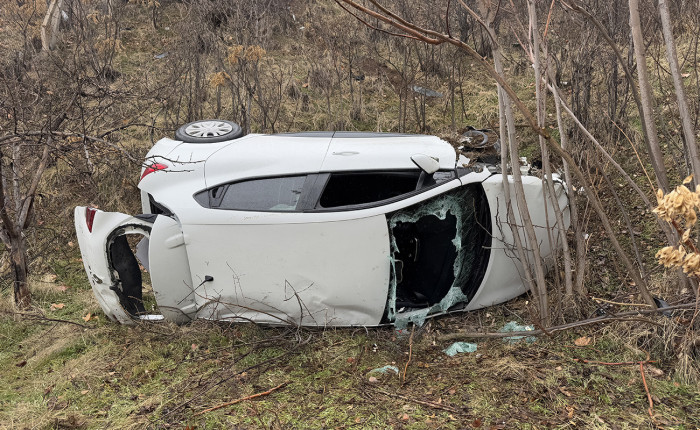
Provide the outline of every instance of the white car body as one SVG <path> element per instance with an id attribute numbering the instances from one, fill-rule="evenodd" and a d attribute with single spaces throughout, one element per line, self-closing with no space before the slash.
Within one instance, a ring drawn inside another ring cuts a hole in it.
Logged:
<path id="1" fill-rule="evenodd" d="M 135 254 L 148 270 L 159 312 L 164 318 L 181 324 L 196 318 L 314 326 L 371 326 L 389 323 L 400 325 L 455 310 L 471 310 L 503 302 L 526 292 L 520 262 L 514 257 L 512 231 L 504 222 L 506 211 L 502 175 L 489 168 L 457 169 L 453 146 L 434 136 L 336 132 L 267 135 L 254 134 L 214 143 L 191 143 L 163 138 L 148 153 L 140 184 L 143 215 L 133 216 L 79 207 L 75 208 L 75 225 L 85 268 L 98 302 L 109 318 L 126 325 L 140 319 L 154 319 L 134 303 L 140 299 L 140 278 L 128 282 L 119 278 L 135 276 L 135 260 L 124 248 L 123 236 L 137 233 L 146 237 Z M 568 225 L 568 201 L 563 184 L 556 183 L 557 199 L 546 197 L 542 180 L 532 176 L 522 177 L 529 211 L 537 232 L 543 258 L 552 259 L 551 243 L 559 243 Z M 422 172 L 411 159 L 418 154 L 430 156 L 438 172 Z M 551 202 L 555 199 L 565 215 L 565 226 L 557 226 Z M 516 218 L 520 217 L 516 202 L 512 202 Z"/>

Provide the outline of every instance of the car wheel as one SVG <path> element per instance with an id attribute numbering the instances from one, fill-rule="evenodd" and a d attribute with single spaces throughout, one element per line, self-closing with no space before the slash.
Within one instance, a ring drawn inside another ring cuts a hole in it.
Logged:
<path id="1" fill-rule="evenodd" d="M 182 126 L 176 131 L 175 135 L 176 139 L 189 143 L 212 143 L 235 139 L 243 135 L 243 131 L 239 125 L 231 121 L 214 119 L 215 120 L 202 120 L 189 123 Z"/>

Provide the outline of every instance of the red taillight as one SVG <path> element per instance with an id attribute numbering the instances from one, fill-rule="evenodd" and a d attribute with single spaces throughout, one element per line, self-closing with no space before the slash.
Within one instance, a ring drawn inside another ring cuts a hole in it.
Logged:
<path id="1" fill-rule="evenodd" d="M 165 170 L 168 166 L 164 164 L 160 163 L 154 163 L 146 167 L 146 168 L 142 174 L 140 179 L 142 180 L 144 177 L 151 173 L 161 170 Z"/>
<path id="2" fill-rule="evenodd" d="M 86 207 L 85 215 L 87 227 L 88 227 L 89 232 L 92 232 L 94 219 L 97 209 Z"/>

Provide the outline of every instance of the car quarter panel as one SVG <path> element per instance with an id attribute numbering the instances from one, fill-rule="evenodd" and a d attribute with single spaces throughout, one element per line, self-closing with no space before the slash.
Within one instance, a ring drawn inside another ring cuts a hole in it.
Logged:
<path id="1" fill-rule="evenodd" d="M 170 217 L 160 215 L 155 218 L 149 240 L 149 269 L 153 291 L 160 312 L 164 318 L 179 324 L 188 322 L 196 317 L 196 304 L 183 233 L 179 223 Z"/>
<path id="2" fill-rule="evenodd" d="M 184 224 L 189 259 L 195 284 L 199 317 L 213 319 L 247 320 L 275 324 L 287 323 L 317 326 L 379 325 L 385 306 L 390 276 L 389 253 L 389 240 L 386 219 L 383 214 L 357 218 L 346 212 L 346 219 L 311 223 L 283 223 L 284 214 L 268 214 L 266 224 L 247 224 L 241 221 L 250 214 L 230 210 L 230 217 L 240 217 L 241 223 L 233 219 L 228 224 Z M 279 222 L 274 215 L 281 216 Z"/>
<path id="3" fill-rule="evenodd" d="M 206 186 L 210 187 L 221 184 L 248 178 L 271 176 L 281 176 L 319 171 L 331 140 L 331 137 L 309 139 L 301 136 L 273 135 L 247 139 L 243 138 L 238 139 L 209 158 L 205 164 Z"/>

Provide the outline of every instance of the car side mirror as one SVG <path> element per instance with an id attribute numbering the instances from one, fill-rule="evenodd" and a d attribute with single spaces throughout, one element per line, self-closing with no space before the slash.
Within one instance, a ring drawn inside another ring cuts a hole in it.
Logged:
<path id="1" fill-rule="evenodd" d="M 439 169 L 440 165 L 438 160 L 430 156 L 423 154 L 415 154 L 411 156 L 412 162 L 424 172 L 429 175 L 431 175 Z"/>

